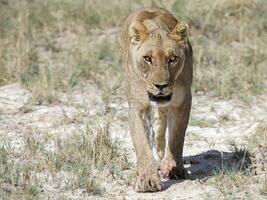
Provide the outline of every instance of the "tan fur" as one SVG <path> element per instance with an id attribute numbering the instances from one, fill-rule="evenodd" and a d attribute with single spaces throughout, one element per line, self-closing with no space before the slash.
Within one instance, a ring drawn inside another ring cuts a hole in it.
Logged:
<path id="1" fill-rule="evenodd" d="M 140 192 L 153 191 L 158 191 L 162 189 L 160 178 L 148 139 L 149 132 L 145 122 L 149 114 L 151 106 L 155 105 L 157 110 L 155 117 L 155 143 L 158 154 L 161 159 L 161 173 L 164 178 L 181 178 L 185 176 L 182 160 L 184 137 L 187 126 L 190 113 L 191 103 L 192 64 L 192 50 L 188 40 L 188 29 L 187 25 L 175 19 L 172 14 L 165 10 L 160 8 L 144 8 L 134 12 L 126 19 L 122 33 L 122 53 L 123 63 L 127 76 L 127 95 L 129 106 L 129 122 L 133 144 L 135 148 L 137 159 L 137 169 L 138 173 L 135 184 L 135 190 Z M 161 95 L 165 97 L 172 94 L 171 101 L 154 101 L 148 98 L 148 92 L 157 97 Z M 168 142 L 165 141 L 165 135 L 166 127 L 168 127 Z M 157 85 L 164 86 L 163 90 L 158 89 Z M 146 55 L 149 58 L 145 59 Z"/>

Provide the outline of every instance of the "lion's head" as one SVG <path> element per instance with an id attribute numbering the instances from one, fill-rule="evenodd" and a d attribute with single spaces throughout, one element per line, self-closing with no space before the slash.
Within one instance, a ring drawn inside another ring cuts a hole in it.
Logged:
<path id="1" fill-rule="evenodd" d="M 187 44 L 187 40 L 188 28 L 186 24 L 172 20 L 171 22 L 164 18 L 164 16 L 160 16 L 152 19 L 147 19 L 143 21 L 136 21 L 131 24 L 129 32 L 130 33 L 131 45 L 130 49 L 132 57 L 133 71 L 139 75 L 145 83 L 149 99 L 161 106 L 168 105 L 171 99 L 175 80 L 177 79 L 183 68 L 185 59 L 185 53 L 184 49 Z"/>

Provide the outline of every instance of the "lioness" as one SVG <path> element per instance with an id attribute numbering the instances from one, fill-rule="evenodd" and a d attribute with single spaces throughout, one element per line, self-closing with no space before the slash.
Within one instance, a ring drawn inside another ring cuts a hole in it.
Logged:
<path id="1" fill-rule="evenodd" d="M 146 122 L 151 106 L 156 106 L 155 126 L 154 128 L 155 136 L 155 142 L 158 155 L 161 159 L 160 170 L 163 177 L 173 179 L 185 177 L 185 172 L 182 161 L 182 156 L 185 132 L 187 127 L 191 106 L 191 99 L 192 67 L 193 63 L 192 58 L 192 49 L 188 39 L 188 26 L 178 20 L 170 13 L 166 10 L 159 8 L 145 8 L 136 11 L 129 15 L 124 25 L 122 33 L 122 52 L 123 62 L 127 75 L 127 97 L 129 105 L 129 122 L 132 140 L 135 148 L 137 159 L 137 170 L 138 174 L 134 185 L 134 189 L 139 192 L 154 191 L 162 190 L 162 186 L 156 164 L 148 138 L 149 131 Z M 165 142 L 165 132 L 168 125 L 168 143 Z"/>

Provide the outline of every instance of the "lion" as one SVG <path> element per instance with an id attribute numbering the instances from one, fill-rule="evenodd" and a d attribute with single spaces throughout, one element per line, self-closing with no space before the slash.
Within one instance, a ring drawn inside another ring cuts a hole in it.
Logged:
<path id="1" fill-rule="evenodd" d="M 185 133 L 188 123 L 191 106 L 191 91 L 193 67 L 193 51 L 188 39 L 188 28 L 187 24 L 177 20 L 171 13 L 164 9 L 160 8 L 144 8 L 136 11 L 129 15 L 124 24 L 122 31 L 122 59 L 127 77 L 127 98 L 129 106 L 129 123 L 132 141 L 134 145 L 137 159 L 137 176 L 134 185 L 134 190 L 138 192 L 153 192 L 162 190 L 161 177 L 172 179 L 184 178 L 187 174 L 183 166 L 182 157 Z M 154 139 L 157 153 L 160 159 L 160 173 L 155 159 L 153 156 L 153 150 L 149 142 L 149 130 L 146 122 L 152 107 L 156 110 L 154 131 L 156 135 Z M 168 142 L 165 141 L 165 133 L 168 126 Z"/>

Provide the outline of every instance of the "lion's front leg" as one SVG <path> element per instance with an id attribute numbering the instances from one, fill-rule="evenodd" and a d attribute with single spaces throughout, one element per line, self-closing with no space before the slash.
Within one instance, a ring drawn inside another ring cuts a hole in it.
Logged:
<path id="1" fill-rule="evenodd" d="M 157 153 L 160 159 L 162 159 L 164 155 L 166 141 L 165 139 L 165 135 L 167 124 L 167 117 L 168 107 L 159 107 L 156 111 L 154 116 L 155 120 L 154 128 L 155 134 L 155 142 Z"/>
<path id="2" fill-rule="evenodd" d="M 161 172 L 164 178 L 176 179 L 180 178 L 184 178 L 186 177 L 186 173 L 183 166 L 182 157 L 184 141 L 185 133 L 187 126 L 190 112 L 191 104 L 191 99 L 190 97 L 187 101 L 178 107 L 173 106 L 169 106 L 168 117 L 168 123 L 169 135 L 167 145 L 165 150 L 165 154 L 161 162 Z"/>
<path id="3" fill-rule="evenodd" d="M 162 189 L 162 187 L 155 160 L 154 160 L 151 147 L 150 147 L 147 135 L 148 135 L 148 131 L 145 127 L 144 117 L 147 111 L 142 111 L 135 108 L 131 108 L 129 112 L 129 118 L 131 133 L 132 140 L 134 145 L 137 158 L 137 164 L 138 168 L 137 170 L 138 174 L 136 180 L 134 188 L 136 192 L 143 192 L 152 191 L 150 192 L 158 191 Z"/>

